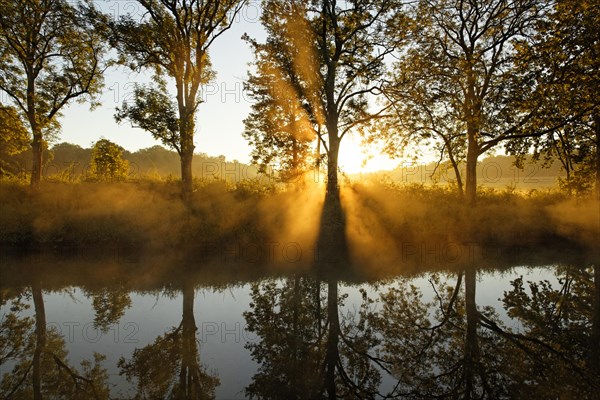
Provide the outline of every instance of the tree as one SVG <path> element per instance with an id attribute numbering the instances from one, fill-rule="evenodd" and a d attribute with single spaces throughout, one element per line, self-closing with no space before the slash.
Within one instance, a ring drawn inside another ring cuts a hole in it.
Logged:
<path id="1" fill-rule="evenodd" d="M 393 50 L 384 39 L 384 30 L 387 18 L 391 15 L 395 2 L 388 1 L 364 0 L 349 2 L 339 2 L 332 0 L 301 2 L 293 0 L 264 0 L 262 22 L 267 32 L 267 41 L 263 44 L 254 43 L 255 51 L 264 59 L 269 58 L 274 65 L 266 68 L 266 72 L 276 71 L 282 80 L 276 79 L 274 83 L 283 90 L 273 87 L 270 97 L 277 96 L 285 102 L 295 99 L 296 105 L 283 112 L 297 112 L 296 121 L 306 111 L 307 117 L 303 118 L 305 126 L 317 125 L 316 133 L 327 154 L 327 194 L 338 196 L 338 159 L 341 140 L 349 132 L 381 116 L 384 111 L 371 112 L 369 108 L 368 95 L 377 93 L 379 80 L 385 68 L 384 59 Z"/>
<path id="2" fill-rule="evenodd" d="M 400 54 L 400 59 L 395 68 L 395 81 L 384 88 L 391 105 L 399 105 L 399 121 L 409 121 L 406 125 L 426 137 L 441 138 L 443 150 L 454 152 L 454 164 L 464 156 L 466 163 L 465 189 L 468 202 L 472 204 L 476 201 L 478 157 L 505 141 L 544 133 L 554 129 L 532 130 L 530 124 L 538 114 L 540 98 L 530 98 L 535 82 L 523 64 L 519 64 L 517 48 L 535 31 L 536 23 L 545 11 L 546 3 L 533 0 L 477 0 L 421 0 L 409 9 L 413 26 L 408 44 Z M 415 111 L 419 112 L 417 118 L 407 114 Z M 408 97 L 411 101 L 407 107 L 402 104 Z"/>
<path id="3" fill-rule="evenodd" d="M 553 2 L 553 9 L 538 25 L 538 32 L 533 41 L 522 46 L 520 50 L 526 63 L 534 65 L 539 83 L 535 95 L 543 99 L 539 116 L 534 122 L 542 129 L 555 125 L 562 125 L 560 129 L 552 131 L 546 135 L 513 141 L 507 146 L 510 152 L 522 156 L 533 149 L 535 158 L 544 157 L 548 166 L 554 158 L 558 158 L 567 174 L 566 181 L 562 182 L 568 191 L 588 191 L 595 183 L 597 196 L 600 200 L 600 103 L 597 94 L 600 89 L 600 43 L 597 32 L 600 21 L 600 3 L 596 0 L 578 1 L 560 0 Z"/>
<path id="4" fill-rule="evenodd" d="M 289 45 L 283 50 L 275 53 L 269 50 L 276 46 L 281 47 L 285 45 L 280 38 L 270 38 L 270 45 L 262 45 L 246 37 L 255 50 L 256 58 L 254 64 L 257 72 L 250 73 L 245 87 L 253 101 L 251 114 L 244 120 L 245 128 L 243 135 L 252 147 L 252 163 L 258 165 L 260 172 L 267 173 L 271 168 L 279 173 L 283 180 L 292 179 L 305 172 L 312 166 L 313 143 L 317 136 L 317 127 L 307 110 L 298 100 L 285 77 L 276 65 L 287 62 L 294 58 L 289 53 L 302 50 Z M 285 59 L 274 60 L 273 55 L 281 57 L 285 55 Z"/>
<path id="5" fill-rule="evenodd" d="M 74 100 L 81 102 L 99 93 L 103 83 L 103 69 L 102 58 L 105 52 L 105 42 L 102 38 L 100 30 L 93 26 L 86 5 L 74 7 L 64 0 L 23 1 L 1 0 L 0 5 L 2 12 L 0 19 L 0 90 L 4 91 L 31 128 L 33 157 L 31 184 L 35 186 L 40 183 L 42 172 L 42 154 L 47 136 L 60 127 L 57 120 L 63 107 Z"/>
<path id="6" fill-rule="evenodd" d="M 158 78 L 166 75 L 175 81 L 179 132 L 177 137 L 172 137 L 172 131 L 162 132 L 171 135 L 172 143 L 176 142 L 180 153 L 182 185 L 184 197 L 192 192 L 192 162 L 194 151 L 195 114 L 200 103 L 199 90 L 212 76 L 210 68 L 208 50 L 215 40 L 231 27 L 235 17 L 245 3 L 245 0 L 209 0 L 205 1 L 185 0 L 170 1 L 166 0 L 139 0 L 140 4 L 146 12 L 145 17 L 141 22 L 136 21 L 129 15 L 123 16 L 117 21 L 110 22 L 112 44 L 117 50 L 121 57 L 120 61 L 134 69 L 151 68 Z M 165 115 L 155 114 L 146 118 L 160 119 Z M 151 111 L 166 111 L 160 108 Z"/>
<path id="7" fill-rule="evenodd" d="M 123 148 L 106 139 L 101 139 L 94 144 L 92 151 L 92 157 L 90 161 L 90 177 L 95 180 L 112 182 L 115 181 L 122 181 L 126 179 L 129 171 L 129 163 L 122 158 Z"/>
<path id="8" fill-rule="evenodd" d="M 6 158 L 21 153 L 27 149 L 29 142 L 29 133 L 23 124 L 21 119 L 17 111 L 14 107 L 7 107 L 0 105 L 0 178 L 6 174 L 13 174 L 17 173 Z"/>

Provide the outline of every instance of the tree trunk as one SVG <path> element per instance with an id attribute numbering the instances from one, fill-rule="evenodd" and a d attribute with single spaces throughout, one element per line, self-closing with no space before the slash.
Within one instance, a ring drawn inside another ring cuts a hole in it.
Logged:
<path id="1" fill-rule="evenodd" d="M 457 190 L 460 197 L 464 197 L 464 190 L 462 178 L 458 164 L 455 159 L 452 153 L 452 149 L 450 147 L 448 150 L 450 160 L 456 177 L 457 185 Z"/>
<path id="2" fill-rule="evenodd" d="M 465 374 L 465 390 L 464 399 L 471 399 L 474 392 L 474 377 L 479 357 L 478 350 L 477 333 L 477 329 L 479 321 L 479 317 L 476 305 L 476 270 L 473 266 L 466 270 L 465 279 L 465 290 L 466 316 L 467 324 L 465 342 L 465 358 L 464 362 Z"/>
<path id="3" fill-rule="evenodd" d="M 600 113 L 596 113 L 594 116 L 595 134 L 596 147 L 595 166 L 595 172 L 596 176 L 595 183 L 596 199 L 600 201 Z"/>
<path id="4" fill-rule="evenodd" d="M 38 186 L 41 181 L 42 171 L 43 140 L 43 136 L 41 128 L 36 117 L 35 90 L 35 82 L 32 77 L 33 73 L 28 67 L 27 72 L 28 72 L 27 97 L 27 117 L 30 125 L 33 138 L 32 143 L 32 173 L 30 182 L 31 186 Z"/>
<path id="5" fill-rule="evenodd" d="M 42 133 L 35 133 L 33 137 L 32 148 L 32 154 L 33 156 L 31 180 L 30 182 L 31 186 L 37 186 L 40 184 L 42 175 L 43 146 Z"/>
<path id="6" fill-rule="evenodd" d="M 180 159 L 181 164 L 181 168 L 182 188 L 183 197 L 187 199 L 193 191 L 192 161 L 193 159 L 193 148 L 192 151 L 182 152 Z"/>
<path id="7" fill-rule="evenodd" d="M 467 83 L 467 92 L 464 105 L 464 112 L 466 120 L 467 135 L 466 180 L 466 188 L 467 204 L 471 206 L 475 205 L 477 194 L 477 161 L 479 154 L 478 136 L 481 126 L 481 104 L 476 94 L 475 88 L 476 84 L 475 73 L 473 69 L 473 56 L 470 52 L 466 54 L 467 67 L 466 71 Z"/>
<path id="8" fill-rule="evenodd" d="M 41 361 L 46 345 L 46 320 L 45 309 L 41 287 L 38 280 L 34 279 L 31 287 L 35 314 L 35 328 L 36 340 L 32 363 L 32 373 L 33 395 L 34 400 L 42 400 L 41 385 Z"/>
<path id="9" fill-rule="evenodd" d="M 328 194 L 336 196 L 339 194 L 338 169 L 338 159 L 339 155 L 340 139 L 336 137 L 330 137 L 329 143 L 329 147 L 327 163 L 327 184 L 326 189 Z"/>
<path id="10" fill-rule="evenodd" d="M 466 191 L 467 201 L 469 205 L 473 205 L 476 203 L 477 191 L 477 161 L 479 153 L 479 149 L 476 140 L 476 135 L 473 129 L 469 127 L 468 138 L 468 145 L 466 165 Z"/>
<path id="11" fill-rule="evenodd" d="M 338 348 L 340 328 L 338 310 L 338 289 L 336 280 L 330 279 L 328 282 L 328 312 L 329 328 L 325 360 L 325 387 L 327 391 L 329 399 L 336 399 L 335 371 L 339 354 Z"/>
<path id="12" fill-rule="evenodd" d="M 193 185 L 192 164 L 194 153 L 194 145 L 193 141 L 194 137 L 194 128 L 193 113 L 188 112 L 182 107 L 180 107 L 180 119 L 181 161 L 182 195 L 187 200 L 193 191 Z"/>

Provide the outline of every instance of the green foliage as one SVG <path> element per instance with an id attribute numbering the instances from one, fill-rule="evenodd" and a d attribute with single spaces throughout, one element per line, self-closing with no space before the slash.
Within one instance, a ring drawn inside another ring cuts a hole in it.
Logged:
<path id="1" fill-rule="evenodd" d="M 0 2 L 1 13 L 0 18 L 0 89 L 7 93 L 11 102 L 30 126 L 32 137 L 33 162 L 32 185 L 40 182 L 43 145 L 45 139 L 59 128 L 57 119 L 65 105 L 74 100 L 82 102 L 98 94 L 103 86 L 102 73 L 104 69 L 102 58 L 106 50 L 106 41 L 102 39 L 102 30 L 92 25 L 85 3 L 80 4 L 76 7 L 63 0 L 54 0 L 39 2 L 30 0 L 19 2 L 4 0 Z"/>
<path id="2" fill-rule="evenodd" d="M 129 104 L 126 100 L 123 104 L 121 108 L 116 108 L 115 120 L 119 123 L 124 120 L 128 120 L 135 126 L 137 126 L 151 133 L 155 139 L 161 140 L 165 145 L 176 150 L 181 155 L 181 147 L 179 120 L 177 115 L 176 104 L 174 104 L 167 94 L 164 82 L 160 82 L 158 88 L 135 85 L 133 104 Z"/>
<path id="3" fill-rule="evenodd" d="M 314 74 L 314 71 L 296 71 L 295 68 L 311 69 L 310 63 L 315 61 L 310 53 L 310 45 L 303 42 L 299 47 L 298 37 L 307 33 L 301 30 L 307 28 L 300 14 L 296 20 L 285 16 L 283 12 L 301 13 L 297 5 L 280 2 L 265 2 L 267 9 L 263 16 L 263 22 L 271 34 L 266 43 L 261 44 L 246 36 L 245 38 L 253 48 L 255 55 L 254 67 L 256 71 L 250 73 L 245 88 L 253 100 L 252 111 L 244 121 L 245 129 L 243 135 L 252 147 L 252 162 L 258 166 L 261 172 L 266 173 L 272 170 L 278 172 L 283 180 L 292 179 L 305 172 L 313 165 L 314 143 L 318 133 L 318 124 L 312 108 L 303 103 L 303 95 L 316 97 L 317 93 L 303 93 L 307 90 L 318 91 L 316 77 L 311 77 L 313 82 L 298 78 L 295 74 Z M 303 57 L 303 65 L 298 65 L 299 57 Z"/>
<path id="4" fill-rule="evenodd" d="M 89 178 L 97 181 L 112 182 L 123 181 L 127 179 L 129 168 L 129 163 L 122 158 L 123 149 L 119 146 L 106 139 L 101 139 L 93 145 L 92 156 L 90 162 Z"/>
<path id="5" fill-rule="evenodd" d="M 119 62 L 133 69 L 149 68 L 153 71 L 158 82 L 166 75 L 175 81 L 178 116 L 175 117 L 173 104 L 167 98 L 164 87 L 157 90 L 136 88 L 136 104 L 130 107 L 125 105 L 117 113 L 117 120 L 126 118 L 149 130 L 153 135 L 177 150 L 181 157 L 182 164 L 181 168 L 183 191 L 186 195 L 192 192 L 193 181 L 191 169 L 194 150 L 195 114 L 200 103 L 200 87 L 210 81 L 214 76 L 210 63 L 208 51 L 213 42 L 232 26 L 233 21 L 246 0 L 207 1 L 203 2 L 184 0 L 173 3 L 165 1 L 145 1 L 140 3 L 148 18 L 138 21 L 130 15 L 126 15 L 108 24 L 111 31 L 110 41 L 119 54 Z M 143 109 L 144 104 L 150 108 Z"/>
<path id="6" fill-rule="evenodd" d="M 13 107 L 7 107 L 0 105 L 0 178 L 3 178 L 7 175 L 15 176 L 18 172 L 18 168 L 10 160 L 9 156 L 13 156 L 26 150 L 29 144 L 30 139 L 28 130 L 25 127 L 17 110 Z"/>
<path id="7" fill-rule="evenodd" d="M 263 167 L 274 161 L 282 171 L 293 171 L 321 161 L 322 155 L 317 153 L 314 162 L 308 159 L 315 146 L 307 146 L 316 138 L 324 148 L 328 162 L 328 181 L 333 189 L 337 190 L 338 153 L 341 139 L 350 131 L 355 131 L 381 116 L 381 112 L 370 112 L 369 95 L 377 92 L 378 82 L 385 69 L 384 58 L 393 51 L 384 36 L 385 21 L 389 18 L 396 4 L 390 1 L 364 0 L 344 4 L 331 1 L 313 1 L 306 3 L 295 1 L 266 0 L 262 2 L 263 13 L 260 19 L 268 34 L 264 44 L 249 39 L 257 56 L 255 64 L 257 71 L 251 74 L 246 86 L 257 102 L 246 122 L 246 137 L 254 147 L 253 161 Z"/>
<path id="8" fill-rule="evenodd" d="M 596 0 L 578 1 L 560 0 L 554 2 L 546 17 L 537 25 L 537 32 L 532 43 L 524 43 L 519 49 L 525 63 L 536 71 L 537 87 L 532 97 L 541 104 L 541 108 L 533 120 L 533 125 L 542 130 L 556 126 L 560 128 L 549 131 L 546 135 L 512 141 L 507 144 L 507 150 L 522 157 L 532 151 L 535 158 L 544 160 L 544 165 L 548 166 L 554 161 L 559 161 L 567 176 L 561 183 L 561 187 L 568 193 L 580 194 L 588 192 L 592 187 L 596 178 L 596 186 L 600 189 L 600 163 L 597 162 L 600 144 L 600 104 L 597 94 L 600 89 L 600 56 L 600 45 L 597 39 L 597 30 L 600 23 L 600 3 Z"/>
<path id="9" fill-rule="evenodd" d="M 531 122 L 540 107 L 540 99 L 530 96 L 536 85 L 526 64 L 519 62 L 518 46 L 535 32 L 535 24 L 543 14 L 546 2 L 523 0 L 511 2 L 500 0 L 473 1 L 423 0 L 406 5 L 409 22 L 393 27 L 394 35 L 405 39 L 391 77 L 391 83 L 384 88 L 388 102 L 394 109 L 394 121 L 375 136 L 383 141 L 388 154 L 398 150 L 410 150 L 414 144 L 428 144 L 440 153 L 440 159 L 448 158 L 453 165 L 460 189 L 464 180 L 469 202 L 473 203 L 476 197 L 477 173 L 475 167 L 478 157 L 493 149 L 502 142 L 525 136 L 541 134 L 539 130 L 532 129 Z M 461 175 L 457 165 L 466 161 L 466 180 Z"/>

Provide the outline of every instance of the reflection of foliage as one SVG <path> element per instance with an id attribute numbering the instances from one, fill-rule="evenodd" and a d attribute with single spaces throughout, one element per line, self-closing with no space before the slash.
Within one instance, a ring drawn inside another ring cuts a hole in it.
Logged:
<path id="1" fill-rule="evenodd" d="M 215 387 L 219 385 L 218 377 L 211 375 L 199 361 L 199 350 L 196 337 L 197 328 L 194 321 L 193 310 L 194 289 L 191 285 L 185 287 L 183 291 L 183 317 L 181 325 L 160 336 L 152 343 L 140 349 L 135 349 L 132 358 L 128 361 L 121 357 L 118 363 L 122 375 L 130 382 L 137 381 L 137 391 L 135 399 L 192 399 L 196 400 L 213 399 Z"/>
<path id="2" fill-rule="evenodd" d="M 298 277 L 281 285 L 276 281 L 270 280 L 252 286 L 252 297 L 251 310 L 244 313 L 248 330 L 257 334 L 262 340 L 246 344 L 253 357 L 260 365 L 258 372 L 253 376 L 253 381 L 246 389 L 246 394 L 253 398 L 317 398 L 320 391 L 321 360 L 323 356 L 324 322 L 322 312 L 322 295 L 320 285 L 313 281 Z"/>
<path id="3" fill-rule="evenodd" d="M 140 349 L 135 350 L 131 360 L 127 361 L 122 357 L 118 364 L 122 374 L 130 381 L 137 380 L 137 393 L 135 399 L 164 399 L 173 396 L 177 397 L 180 387 L 180 365 L 182 350 L 182 335 L 181 326 L 158 337 L 154 342 Z M 204 367 L 199 364 L 197 354 L 195 354 L 196 364 L 196 371 L 194 375 L 199 379 L 196 383 L 201 390 L 192 399 L 214 399 L 214 390 L 219 383 L 219 379 L 207 373 Z"/>
<path id="4" fill-rule="evenodd" d="M 40 367 L 41 374 L 40 379 L 41 394 L 43 398 L 66 398 L 75 400 L 100 399 L 108 399 L 107 372 L 101 365 L 106 356 L 94 352 L 94 361 L 82 360 L 80 372 L 68 365 L 68 354 L 65 348 L 65 342 L 60 333 L 53 329 L 45 330 L 43 350 L 41 350 Z M 34 398 L 32 374 L 34 354 L 38 345 L 36 341 L 36 328 L 32 317 L 19 317 L 20 313 L 29 307 L 18 298 L 13 301 L 7 314 L 3 315 L 0 327 L 0 360 L 2 364 L 9 363 L 14 363 L 12 370 L 4 375 L 0 384 L 0 391 L 2 398 L 27 399 Z"/>
<path id="5" fill-rule="evenodd" d="M 253 382 L 246 388 L 246 394 L 252 398 L 272 399 L 285 398 L 322 398 L 326 390 L 340 398 L 371 397 L 376 394 L 381 377 L 365 352 L 374 343 L 372 332 L 352 313 L 347 314 L 340 324 L 338 307 L 342 306 L 346 296 L 337 296 L 337 282 L 330 282 L 327 297 L 323 296 L 323 288 L 320 282 L 304 277 L 297 276 L 282 282 L 271 279 L 252 286 L 251 310 L 244 313 L 248 330 L 257 334 L 260 340 L 246 345 L 253 357 L 261 366 L 253 378 Z"/>
<path id="6" fill-rule="evenodd" d="M 100 328 L 103 332 L 107 332 L 111 325 L 117 323 L 124 314 L 126 309 L 131 306 L 131 299 L 128 292 L 127 292 L 121 288 L 104 289 L 100 294 L 91 294 L 93 301 L 93 307 L 95 311 L 94 323 L 95 327 Z"/>
<path id="7" fill-rule="evenodd" d="M 380 312 L 373 312 L 368 316 L 374 328 L 382 337 L 382 344 L 378 352 L 380 357 L 389 365 L 393 375 L 399 380 L 393 394 L 408 398 L 434 397 L 489 398 L 499 398 L 503 396 L 506 386 L 502 373 L 503 365 L 495 350 L 500 339 L 488 330 L 475 329 L 475 336 L 469 339 L 468 332 L 467 310 L 476 305 L 466 303 L 465 298 L 459 291 L 462 279 L 462 273 L 458 279 L 456 289 L 440 282 L 440 275 L 431 276 L 430 281 L 435 290 L 435 297 L 430 302 L 423 301 L 422 291 L 407 279 L 400 279 L 394 287 L 380 296 L 381 308 Z M 480 312 L 490 320 L 497 320 L 493 308 L 484 307 Z"/>
<path id="8" fill-rule="evenodd" d="M 512 282 L 512 290 L 505 292 L 503 301 L 510 317 L 519 321 L 522 325 L 522 332 L 509 332 L 515 337 L 520 348 L 525 351 L 528 357 L 510 356 L 510 351 L 505 352 L 514 362 L 514 367 L 510 371 L 515 383 L 513 390 L 517 393 L 537 398 L 561 398 L 565 396 L 573 398 L 594 398 L 593 393 L 598 393 L 600 378 L 596 363 L 594 351 L 598 346 L 598 338 L 592 337 L 600 321 L 594 319 L 594 310 L 598 310 L 598 282 L 594 282 L 595 268 L 559 267 L 556 271 L 559 285 L 558 289 L 548 280 L 524 284 L 522 276 Z"/>
<path id="9" fill-rule="evenodd" d="M 4 364 L 8 361 L 18 359 L 24 357 L 27 350 L 32 344 L 27 342 L 32 333 L 34 321 L 31 317 L 19 317 L 20 314 L 30 307 L 23 303 L 19 297 L 11 303 L 10 312 L 3 314 L 0 324 L 0 365 Z M 4 306 L 4 301 L 0 305 Z"/>

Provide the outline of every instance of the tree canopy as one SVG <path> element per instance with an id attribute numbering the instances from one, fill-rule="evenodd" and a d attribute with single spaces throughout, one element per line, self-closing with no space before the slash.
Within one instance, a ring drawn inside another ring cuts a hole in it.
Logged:
<path id="1" fill-rule="evenodd" d="M 110 42 L 118 51 L 121 63 L 127 65 L 136 70 L 147 68 L 154 72 L 157 77 L 168 76 L 174 83 L 178 117 L 178 135 L 174 135 L 175 123 L 169 101 L 163 107 L 146 110 L 146 114 L 135 113 L 132 108 L 123 107 L 123 112 L 117 118 L 130 118 L 141 126 L 149 128 L 149 124 L 143 123 L 140 119 L 157 121 L 166 119 L 164 123 L 152 130 L 153 135 L 158 135 L 180 152 L 182 185 L 184 196 L 192 192 L 192 163 L 194 151 L 195 115 L 201 100 L 199 96 L 200 87 L 213 77 L 209 59 L 209 49 L 216 39 L 231 27 L 237 14 L 245 4 L 245 0 L 225 0 L 205 1 L 183 0 L 178 1 L 158 0 L 138 0 L 145 12 L 145 17 L 139 22 L 130 15 L 121 16 L 117 21 L 108 22 L 112 33 Z M 166 101 L 167 97 L 163 87 L 161 92 L 137 89 L 137 102 L 157 100 Z M 138 96 L 149 96 L 145 100 Z"/>
<path id="2" fill-rule="evenodd" d="M 74 6 L 65 0 L 21 1 L 1 0 L 0 6 L 0 89 L 6 93 L 13 106 L 18 110 L 22 118 L 28 122 L 32 138 L 33 161 L 31 180 L 32 186 L 40 183 L 42 172 L 42 154 L 47 136 L 59 128 L 58 118 L 64 106 L 73 101 L 88 101 L 100 92 L 103 84 L 103 74 L 104 68 L 103 57 L 107 49 L 102 30 L 93 24 L 87 4 L 81 4 Z M 96 104 L 92 99 L 92 106 Z"/>

